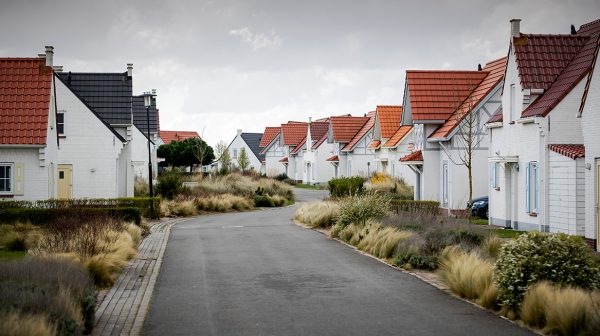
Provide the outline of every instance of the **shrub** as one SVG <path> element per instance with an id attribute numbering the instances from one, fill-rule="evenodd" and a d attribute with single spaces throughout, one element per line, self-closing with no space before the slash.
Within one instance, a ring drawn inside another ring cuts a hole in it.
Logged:
<path id="1" fill-rule="evenodd" d="M 289 179 L 288 175 L 284 173 L 281 173 L 277 175 L 273 178 L 276 180 L 282 182 L 286 180 L 290 180 Z"/>
<path id="2" fill-rule="evenodd" d="M 334 202 L 314 202 L 302 204 L 295 212 L 294 219 L 312 228 L 326 228 L 332 226 L 335 222 L 339 209 L 339 205 Z"/>
<path id="3" fill-rule="evenodd" d="M 17 312 L 25 317 L 29 315 L 45 315 L 51 325 L 55 326 L 59 335 L 77 335 L 83 332 L 90 332 L 94 322 L 95 302 L 95 289 L 85 269 L 80 265 L 62 258 L 28 258 L 17 262 L 0 263 L 0 315 L 13 312 Z M 5 320 L 1 316 L 0 320 Z"/>
<path id="4" fill-rule="evenodd" d="M 386 259 L 391 258 L 398 243 L 411 237 L 413 233 L 405 231 L 400 231 L 391 227 L 383 227 L 379 224 L 370 220 L 366 225 L 359 226 L 355 224 L 351 224 L 340 230 L 338 234 L 340 239 L 356 247 L 361 250 L 379 258 Z"/>
<path id="5" fill-rule="evenodd" d="M 332 179 L 328 181 L 330 196 L 335 197 L 342 197 L 360 194 L 362 194 L 364 188 L 365 178 L 361 177 L 344 177 L 340 178 Z"/>
<path id="6" fill-rule="evenodd" d="M 173 199 L 176 195 L 180 193 L 182 189 L 183 179 L 181 175 L 176 172 L 168 172 L 162 174 L 158 176 L 158 181 L 155 187 L 158 194 L 168 199 Z"/>
<path id="7" fill-rule="evenodd" d="M 279 195 L 275 195 L 273 196 L 272 197 L 273 201 L 276 207 L 280 207 L 284 205 L 286 205 L 285 204 L 287 200 L 285 197 Z"/>
<path id="8" fill-rule="evenodd" d="M 389 198 L 378 193 L 367 193 L 363 195 L 354 195 L 341 199 L 339 211 L 336 223 L 343 228 L 344 227 L 352 223 L 359 225 L 364 225 L 368 219 L 380 219 L 386 216 L 390 210 L 390 200 Z"/>
<path id="9" fill-rule="evenodd" d="M 400 178 L 396 179 L 382 173 L 376 173 L 369 181 L 365 182 L 364 186 L 367 191 L 376 191 L 380 192 L 389 193 L 394 199 L 413 200 L 413 187 L 407 184 L 404 179 Z"/>
<path id="10" fill-rule="evenodd" d="M 536 232 L 528 232 L 502 246 L 495 266 L 496 276 L 496 281 L 500 291 L 500 298 L 503 304 L 512 309 L 516 309 L 526 291 L 538 281 L 547 280 L 555 284 L 570 285 L 588 289 L 598 288 L 600 284 L 600 269 L 591 254 L 590 250 L 581 238 L 564 234 L 548 234 Z"/>
<path id="11" fill-rule="evenodd" d="M 249 210 L 253 208 L 253 203 L 247 198 L 230 194 L 223 194 L 221 195 L 215 195 L 199 198 L 194 199 L 194 203 L 198 210 L 213 212 L 225 212 L 234 210 L 239 211 Z"/>
<path id="12" fill-rule="evenodd" d="M 135 176 L 134 181 L 134 196 L 137 197 L 148 197 L 149 195 L 149 181 L 138 176 Z"/>
<path id="13" fill-rule="evenodd" d="M 394 264 L 401 267 L 408 269 L 417 268 L 415 269 L 429 270 L 433 270 L 437 269 L 438 265 L 438 257 L 435 255 L 430 255 L 420 254 L 416 252 L 408 251 L 403 251 L 396 254 L 394 260 Z"/>
<path id="14" fill-rule="evenodd" d="M 11 223 L 24 222 L 36 225 L 44 225 L 55 222 L 61 218 L 73 218 L 80 222 L 85 222 L 99 218 L 107 218 L 118 219 L 126 221 L 133 221 L 138 224 L 141 222 L 141 209 L 133 207 L 120 207 L 118 208 L 8 208 L 0 209 L 0 222 L 7 223 Z"/>
<path id="15" fill-rule="evenodd" d="M 440 204 L 436 201 L 431 201 L 409 200 L 400 200 L 394 199 L 391 203 L 393 208 L 397 213 L 406 212 L 423 212 L 432 214 L 436 215 L 439 214 Z"/>
<path id="16" fill-rule="evenodd" d="M 453 228 L 449 229 L 441 228 L 428 230 L 423 236 L 425 241 L 423 245 L 422 250 L 427 254 L 436 254 L 448 246 L 459 245 L 466 250 L 471 250 L 479 246 L 485 238 L 484 233 L 471 229 Z"/>
<path id="17" fill-rule="evenodd" d="M 461 297 L 471 300 L 477 300 L 486 294 L 486 306 L 495 305 L 495 300 L 489 303 L 490 290 L 494 294 L 493 271 L 493 264 L 482 258 L 475 252 L 466 252 L 455 246 L 444 249 L 440 256 L 439 274 L 442 280 L 452 291 Z"/>
<path id="18" fill-rule="evenodd" d="M 18 314 L 14 312 L 9 313 L 0 314 L 0 335 L 11 336 L 27 336 L 31 335 L 44 336 L 54 336 L 57 332 L 55 327 L 49 322 L 48 317 L 44 314 Z"/>
<path id="19" fill-rule="evenodd" d="M 485 256 L 486 256 L 492 259 L 497 259 L 501 247 L 504 243 L 504 240 L 500 238 L 495 235 L 491 235 L 485 239 L 482 245 L 482 250 Z"/>
<path id="20" fill-rule="evenodd" d="M 272 198 L 268 195 L 255 195 L 254 198 L 254 206 L 257 207 L 273 207 L 276 205 L 275 204 Z"/>

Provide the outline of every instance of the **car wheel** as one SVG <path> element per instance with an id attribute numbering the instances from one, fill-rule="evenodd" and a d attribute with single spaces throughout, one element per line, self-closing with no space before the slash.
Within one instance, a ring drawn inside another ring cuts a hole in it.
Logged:
<path id="1" fill-rule="evenodd" d="M 489 221 L 489 206 L 486 210 L 485 215 L 485 219 L 488 219 Z"/>

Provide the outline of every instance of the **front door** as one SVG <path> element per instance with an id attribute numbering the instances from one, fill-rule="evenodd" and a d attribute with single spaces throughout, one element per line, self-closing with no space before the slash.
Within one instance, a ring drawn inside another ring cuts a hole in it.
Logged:
<path id="1" fill-rule="evenodd" d="M 57 198 L 62 199 L 68 199 L 72 197 L 72 165 L 58 165 L 58 173 L 57 194 Z"/>
<path id="2" fill-rule="evenodd" d="M 596 202 L 595 206 L 596 214 L 596 245 L 597 243 L 596 250 L 600 252 L 600 212 L 599 208 L 600 186 L 600 160 L 596 160 Z"/>

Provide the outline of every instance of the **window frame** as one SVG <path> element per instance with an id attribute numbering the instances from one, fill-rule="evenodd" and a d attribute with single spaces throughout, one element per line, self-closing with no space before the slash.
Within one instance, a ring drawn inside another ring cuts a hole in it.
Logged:
<path id="1" fill-rule="evenodd" d="M 61 137 L 65 137 L 66 135 L 65 128 L 66 124 L 65 121 L 65 117 L 66 111 L 62 110 L 56 112 L 56 129 L 57 135 Z M 62 117 L 62 122 L 59 122 L 60 117 Z M 61 133 L 60 129 L 62 125 L 62 131 Z"/>
<path id="2" fill-rule="evenodd" d="M 490 187 L 493 189 L 497 190 L 499 189 L 498 182 L 498 162 L 492 162 L 490 169 Z"/>
<path id="3" fill-rule="evenodd" d="M 513 122 L 519 119 L 516 115 L 517 111 L 516 110 L 516 85 L 511 83 L 510 87 L 510 91 L 509 95 L 510 101 L 510 121 Z"/>
<path id="4" fill-rule="evenodd" d="M 238 155 L 238 150 L 237 148 L 233 148 L 233 155 L 232 155 L 234 159 L 237 159 Z"/>
<path id="5" fill-rule="evenodd" d="M 9 177 L 7 178 L 5 177 L 1 179 L 6 180 L 10 181 L 9 182 L 10 188 L 9 190 L 0 190 L 0 195 L 14 195 L 15 190 L 14 185 L 14 163 L 8 162 L 0 162 L 0 167 L 5 168 L 3 167 L 7 167 L 10 169 L 9 172 Z"/>
<path id="6" fill-rule="evenodd" d="M 526 172 L 526 193 L 525 197 L 526 203 L 526 212 L 531 215 L 537 215 L 540 213 L 539 200 L 539 163 L 536 161 L 531 161 L 527 163 Z"/>

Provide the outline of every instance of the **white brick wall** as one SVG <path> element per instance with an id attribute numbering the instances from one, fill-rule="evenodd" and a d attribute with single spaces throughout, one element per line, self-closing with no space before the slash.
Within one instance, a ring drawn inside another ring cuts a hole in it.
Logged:
<path id="1" fill-rule="evenodd" d="M 583 174 L 582 167 L 582 160 L 574 160 L 553 151 L 549 151 L 549 184 L 548 191 L 549 207 L 548 222 L 550 232 L 559 232 L 574 235 L 584 235 L 584 227 L 583 214 L 581 210 L 585 180 Z"/>

